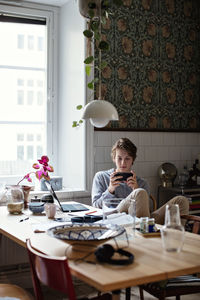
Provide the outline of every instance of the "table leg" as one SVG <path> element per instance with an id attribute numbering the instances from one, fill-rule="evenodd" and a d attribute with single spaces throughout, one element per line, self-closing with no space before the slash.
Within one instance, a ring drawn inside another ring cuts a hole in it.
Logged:
<path id="1" fill-rule="evenodd" d="M 112 291 L 112 300 L 120 300 L 120 296 L 121 290 L 114 290 L 116 291 Z"/>
<path id="2" fill-rule="evenodd" d="M 128 300 L 132 299 L 131 298 L 131 288 L 129 287 L 130 288 L 126 288 L 126 295 L 125 299 Z"/>

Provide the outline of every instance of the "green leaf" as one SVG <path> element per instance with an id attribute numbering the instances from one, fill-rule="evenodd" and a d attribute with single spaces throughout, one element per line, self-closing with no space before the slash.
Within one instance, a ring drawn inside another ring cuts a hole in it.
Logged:
<path id="1" fill-rule="evenodd" d="M 79 120 L 79 124 L 82 124 L 83 122 L 83 120 Z"/>
<path id="2" fill-rule="evenodd" d="M 86 75 L 89 76 L 90 76 L 91 72 L 91 66 L 86 66 L 85 69 Z"/>
<path id="3" fill-rule="evenodd" d="M 72 127 L 78 127 L 80 125 L 76 122 L 78 121 L 73 121 Z"/>
<path id="4" fill-rule="evenodd" d="M 107 65 L 107 62 L 106 61 L 102 61 L 100 65 L 100 69 L 104 69 Z"/>
<path id="5" fill-rule="evenodd" d="M 108 2 L 111 2 L 107 0 L 103 0 L 101 6 L 102 4 L 102 9 L 105 10 L 106 10 L 110 7 L 110 3 Z"/>
<path id="6" fill-rule="evenodd" d="M 93 90 L 94 89 L 94 85 L 92 80 L 91 82 L 90 82 L 87 84 L 88 88 Z"/>
<path id="7" fill-rule="evenodd" d="M 88 57 L 84 60 L 85 65 L 86 64 L 90 64 L 94 61 L 94 57 L 92 56 L 90 56 Z"/>
<path id="8" fill-rule="evenodd" d="M 89 30 L 84 30 L 83 33 L 85 37 L 90 38 L 93 36 L 93 32 Z"/>
<path id="9" fill-rule="evenodd" d="M 99 43 L 99 47 L 98 45 L 99 49 L 100 49 L 104 51 L 110 50 L 109 49 L 109 45 L 106 41 L 102 41 Z"/>
<path id="10" fill-rule="evenodd" d="M 91 28 L 94 32 L 98 30 L 99 28 L 99 22 L 97 21 L 92 21 L 91 24 Z"/>
<path id="11" fill-rule="evenodd" d="M 78 110 L 80 110 L 84 107 L 81 105 L 80 105 L 76 106 L 77 111 Z"/>
<path id="12" fill-rule="evenodd" d="M 94 78 L 93 82 L 95 83 L 99 82 L 99 78 Z"/>
<path id="13" fill-rule="evenodd" d="M 94 36 L 96 40 L 100 40 L 100 36 L 99 32 L 94 32 Z"/>
<path id="14" fill-rule="evenodd" d="M 93 9 L 89 9 L 88 12 L 89 17 L 92 19 L 93 18 L 95 14 L 94 15 L 94 10 Z"/>
<path id="15" fill-rule="evenodd" d="M 101 21 L 103 25 L 105 25 L 107 20 L 105 19 L 107 18 L 102 16 Z"/>

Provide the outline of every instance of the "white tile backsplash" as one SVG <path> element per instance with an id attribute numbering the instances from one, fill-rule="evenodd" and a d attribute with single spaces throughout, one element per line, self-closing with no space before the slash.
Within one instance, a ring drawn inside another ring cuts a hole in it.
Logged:
<path id="1" fill-rule="evenodd" d="M 151 145 L 152 144 L 152 140 L 151 136 L 152 137 L 151 133 L 147 132 L 140 132 L 139 135 L 139 142 L 138 140 L 139 145 L 143 145 L 143 146 L 147 145 Z"/>
<path id="2" fill-rule="evenodd" d="M 189 137 L 191 133 L 185 134 L 187 133 L 176 133 L 176 145 L 180 145 L 183 146 L 188 144 L 188 145 L 190 144 L 188 140 Z"/>
<path id="3" fill-rule="evenodd" d="M 168 133 L 166 132 L 161 134 L 163 134 L 163 145 L 175 145 L 176 141 L 176 134 L 174 133 Z"/>
<path id="4" fill-rule="evenodd" d="M 95 163 L 101 163 L 105 162 L 105 148 L 103 147 L 97 147 L 95 153 Z"/>
<path id="5" fill-rule="evenodd" d="M 169 146 L 166 145 L 164 146 L 157 147 L 157 153 L 156 151 L 157 156 L 157 160 L 163 162 L 169 161 Z"/>
<path id="6" fill-rule="evenodd" d="M 95 172 L 113 167 L 110 155 L 112 145 L 121 137 L 127 137 L 138 147 L 137 157 L 135 162 L 133 168 L 137 175 L 144 178 L 149 182 L 152 194 L 156 197 L 157 195 L 157 187 L 160 183 L 160 179 L 158 175 L 158 167 L 164 162 L 171 162 L 176 166 L 179 174 L 185 164 L 187 164 L 188 168 L 191 168 L 198 153 L 200 153 L 200 133 L 156 132 L 114 132 L 94 131 L 94 150 L 95 155 L 94 168 Z"/>
<path id="7" fill-rule="evenodd" d="M 169 162 L 173 162 L 178 160 L 178 162 L 181 158 L 181 147 L 177 146 L 171 146 L 168 148 L 168 152 Z"/>
<path id="8" fill-rule="evenodd" d="M 152 137 L 151 140 L 152 145 L 157 145 L 159 146 L 163 144 L 164 142 L 164 136 L 162 132 L 161 133 L 151 134 Z"/>

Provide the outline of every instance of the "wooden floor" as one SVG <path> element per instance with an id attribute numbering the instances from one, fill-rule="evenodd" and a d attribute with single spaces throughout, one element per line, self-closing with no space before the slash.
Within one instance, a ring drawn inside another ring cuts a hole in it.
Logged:
<path id="1" fill-rule="evenodd" d="M 138 287 L 132 287 L 131 290 L 131 300 L 140 300 L 139 294 L 139 290 Z M 181 296 L 181 300 L 200 300 L 200 293 L 197 294 Z M 158 299 L 154 297 L 144 291 L 144 299 L 147 300 L 153 300 Z M 167 298 L 166 299 L 166 300 L 170 299 L 171 300 L 175 300 L 175 297 L 169 297 Z M 122 295 L 121 298 L 121 300 L 125 300 L 125 295 Z"/>
<path id="2" fill-rule="evenodd" d="M 31 278 L 30 271 L 31 270 L 27 269 L 27 272 L 20 272 L 17 276 L 17 274 L 10 275 L 8 276 L 4 274 L 5 275 L 0 275 L 0 282 L 3 283 L 12 283 L 21 286 L 26 289 L 34 296 L 34 292 L 32 286 L 32 282 Z M 74 283 L 77 296 L 87 298 L 89 294 L 91 296 L 95 296 L 96 294 L 93 288 L 87 285 L 81 281 L 74 278 Z M 44 300 L 67 300 L 66 296 L 60 293 L 50 290 L 48 289 L 50 288 L 43 287 L 44 296 Z M 132 287 L 131 290 L 131 300 L 140 300 L 138 287 Z M 200 293 L 196 294 L 183 296 L 181 296 L 181 300 L 200 300 Z M 144 299 L 147 300 L 155 300 L 156 298 L 148 294 L 149 293 L 144 292 Z M 125 300 L 125 290 L 122 290 L 120 298 L 120 300 Z M 168 300 L 175 300 L 175 297 L 169 297 L 165 299 Z"/>
<path id="3" fill-rule="evenodd" d="M 44 292 L 45 300 L 67 300 L 68 298 L 64 295 L 62 295 L 53 291 L 50 292 L 50 291 L 45 290 Z M 131 300 L 140 300 L 138 287 L 132 287 L 131 292 Z M 200 300 L 200 293 L 197 294 L 181 296 L 181 300 Z M 147 300 L 153 300 L 158 299 L 154 297 L 145 292 L 144 293 L 144 299 Z M 120 297 L 120 300 L 125 300 L 125 294 L 123 290 Z M 175 300 L 175 297 L 169 297 L 165 299 L 168 300 Z M 87 292 L 82 296 L 87 297 Z M 92 294 L 91 295 L 92 297 Z"/>

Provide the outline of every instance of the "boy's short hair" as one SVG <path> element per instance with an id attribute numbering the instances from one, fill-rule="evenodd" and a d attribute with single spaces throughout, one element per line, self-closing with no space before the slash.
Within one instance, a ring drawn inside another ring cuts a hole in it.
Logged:
<path id="1" fill-rule="evenodd" d="M 111 155 L 113 162 L 114 160 L 116 155 L 116 151 L 117 149 L 121 149 L 127 151 L 127 152 L 133 159 L 134 160 L 136 159 L 137 147 L 127 138 L 120 138 L 113 146 L 111 151 Z"/>

